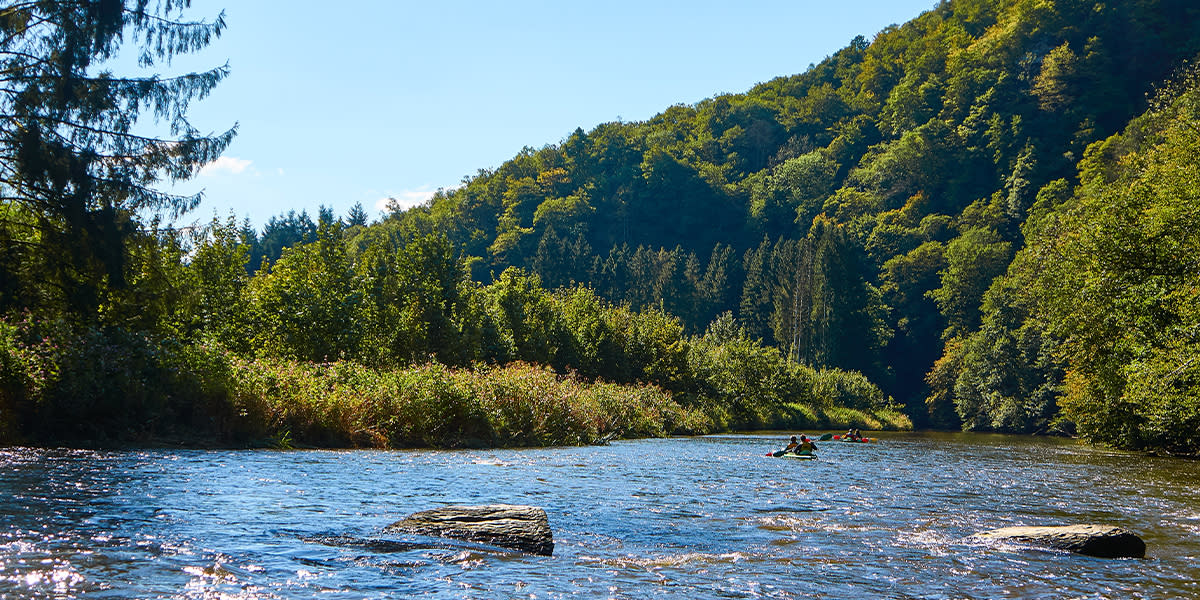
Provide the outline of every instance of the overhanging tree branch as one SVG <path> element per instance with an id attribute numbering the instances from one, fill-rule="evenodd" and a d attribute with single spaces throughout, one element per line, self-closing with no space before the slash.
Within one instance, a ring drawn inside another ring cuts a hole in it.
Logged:
<path id="1" fill-rule="evenodd" d="M 0 218 L 0 235 L 36 226 L 43 253 L 21 253 L 21 261 L 40 254 L 41 267 L 4 269 L 6 273 L 60 274 L 60 280 L 35 285 L 62 285 L 71 311 L 95 314 L 100 289 L 120 284 L 127 246 L 149 213 L 179 216 L 195 208 L 202 194 L 176 195 L 155 189 L 158 182 L 191 178 L 201 165 L 218 158 L 236 133 L 236 125 L 220 134 L 202 134 L 184 117 L 192 100 L 202 99 L 229 74 L 228 64 L 205 71 L 168 76 L 119 77 L 106 70 L 94 73 L 128 41 L 137 46 L 139 64 L 144 68 L 208 46 L 225 28 L 224 12 L 211 22 L 183 19 L 191 0 L 41 0 L 12 3 L 0 10 L 0 201 L 15 208 Z M 140 116 L 151 116 L 170 132 L 166 136 L 134 130 Z"/>

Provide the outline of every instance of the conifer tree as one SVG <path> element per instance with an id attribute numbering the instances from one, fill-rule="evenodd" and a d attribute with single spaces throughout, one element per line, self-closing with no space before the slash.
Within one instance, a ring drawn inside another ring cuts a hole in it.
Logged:
<path id="1" fill-rule="evenodd" d="M 770 240 L 764 237 L 758 247 L 747 251 L 743 260 L 745 276 L 739 308 L 739 320 L 745 324 L 748 335 L 761 339 L 766 337 L 769 332 L 769 322 L 771 307 L 771 276 L 769 266 L 771 262 L 772 248 Z"/>
<path id="2" fill-rule="evenodd" d="M 156 182 L 187 180 L 205 163 L 215 160 L 232 139 L 236 127 L 219 134 L 202 134 L 185 118 L 190 102 L 202 98 L 228 74 L 228 66 L 171 77 L 154 75 L 122 77 L 107 70 L 128 40 L 136 44 L 138 65 L 147 71 L 169 63 L 172 57 L 204 48 L 225 29 L 223 15 L 210 22 L 184 20 L 189 0 L 31 0 L 0 7 L 0 189 L 0 210 L 5 274 L 17 288 L 38 288 L 38 292 L 14 298 L 17 303 L 54 305 L 80 315 L 95 314 L 105 288 L 123 286 L 127 241 L 138 235 L 146 215 L 176 217 L 196 207 L 201 195 L 174 195 L 155 188 Z M 167 128 L 165 136 L 146 135 L 145 115 Z"/>

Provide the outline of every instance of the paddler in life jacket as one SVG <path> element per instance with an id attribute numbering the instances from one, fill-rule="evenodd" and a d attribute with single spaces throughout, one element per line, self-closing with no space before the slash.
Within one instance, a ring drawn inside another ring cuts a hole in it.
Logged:
<path id="1" fill-rule="evenodd" d="M 815 444 L 809 439 L 805 435 L 800 436 L 800 441 L 796 449 L 792 450 L 797 454 L 812 454 L 817 448 Z"/>
<path id="2" fill-rule="evenodd" d="M 784 454 L 797 452 L 800 444 L 797 440 L 796 436 L 792 435 L 790 439 L 790 442 L 784 449 L 771 453 L 772 456 L 777 457 L 783 456 Z"/>

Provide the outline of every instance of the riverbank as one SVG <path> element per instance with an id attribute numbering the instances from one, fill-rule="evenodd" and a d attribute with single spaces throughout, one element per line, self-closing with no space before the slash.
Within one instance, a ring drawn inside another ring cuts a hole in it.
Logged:
<path id="1" fill-rule="evenodd" d="M 455 368 L 434 362 L 395 368 L 374 368 L 350 361 L 319 363 L 291 360 L 245 358 L 213 346 L 180 343 L 119 332 L 88 331 L 74 335 L 8 326 L 0 351 L 0 444 L 9 445 L 120 447 L 147 445 L 174 447 L 465 448 L 587 445 L 614 438 L 659 437 L 756 429 L 912 429 L 908 418 L 889 406 L 878 407 L 880 391 L 859 375 L 785 364 L 752 380 L 733 369 L 740 363 L 726 351 L 697 354 L 690 376 L 674 390 L 650 383 L 623 384 L 589 379 L 523 362 Z"/>
<path id="2" fill-rule="evenodd" d="M 619 438 L 645 438 L 733 431 L 727 410 L 712 402 L 687 407 L 656 386 L 588 382 L 525 363 L 475 369 L 454 369 L 434 363 L 393 371 L 375 371 L 352 363 L 316 364 L 231 359 L 224 381 L 204 383 L 202 404 L 187 409 L 168 399 L 142 428 L 107 428 L 106 423 L 131 421 L 117 414 L 91 415 L 90 426 L 78 422 L 56 405 L 41 406 L 32 436 L 7 442 L 94 447 L 152 446 L 202 448 L 254 447 L 299 448 L 474 448 L 588 445 Z M 867 411 L 836 407 L 820 408 L 797 402 L 763 408 L 759 416 L 769 429 L 799 429 L 858 428 L 900 430 L 912 428 L 906 417 L 895 411 Z M 44 428 L 53 422 L 75 435 L 58 436 Z"/>

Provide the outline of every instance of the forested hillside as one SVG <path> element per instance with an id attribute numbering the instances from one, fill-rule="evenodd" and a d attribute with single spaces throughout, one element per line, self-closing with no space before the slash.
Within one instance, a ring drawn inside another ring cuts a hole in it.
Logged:
<path id="1" fill-rule="evenodd" d="M 0 125 L 0 443 L 140 439 L 159 435 L 345 446 L 582 444 L 601 437 L 773 427 L 930 427 L 1075 434 L 1113 445 L 1183 454 L 1200 453 L 1200 242 L 1199 101 L 1200 6 L 1192 0 L 946 0 L 911 21 L 852 43 L 802 72 L 691 105 L 673 105 L 647 121 L 605 123 L 477 173 L 418 208 L 393 211 L 373 223 L 360 205 L 348 214 L 289 212 L 258 228 L 231 219 L 175 231 L 149 215 L 187 213 L 200 199 L 158 193 L 156 182 L 187 177 L 220 153 L 236 130 L 204 139 L 182 121 L 178 140 L 141 139 L 129 133 L 139 110 L 160 110 L 181 121 L 188 102 L 221 82 L 226 68 L 190 75 L 173 82 L 92 76 L 87 65 L 113 54 L 128 30 L 159 60 L 202 47 L 225 26 L 153 20 L 131 0 L 119 12 L 92 14 L 71 1 L 24 4 L 0 13 L 0 58 L 15 77 L 0 102 L 14 116 Z"/>
<path id="2" fill-rule="evenodd" d="M 1200 446 L 1200 77 L 1194 69 L 1161 92 L 1147 112 L 1134 120 L 1123 132 L 1091 147 L 1080 165 L 1079 184 L 1069 198 L 1047 193 L 1035 206 L 1025 226 L 1027 242 L 1005 276 L 997 280 L 985 299 L 982 329 L 970 335 L 954 355 L 962 359 L 956 390 L 961 414 L 1019 415 L 1022 395 L 1035 401 L 1033 408 L 1046 414 L 1041 388 L 1061 380 L 1063 414 L 1091 438 L 1120 446 L 1195 453 Z M 1053 355 L 1067 368 L 1065 376 L 1041 357 Z"/>
<path id="3" fill-rule="evenodd" d="M 1110 136 L 1147 108 L 1147 98 L 1200 50 L 1200 5 L 1184 0 L 1097 3 L 1083 0 L 959 0 L 943 2 L 906 24 L 883 30 L 871 42 L 861 37 L 803 73 L 766 82 L 749 91 L 669 108 L 645 122 L 615 122 L 573 132 L 560 143 L 524 152 L 495 169 L 481 171 L 457 189 L 442 191 L 426 206 L 395 214 L 377 227 L 442 232 L 476 260 L 473 277 L 486 281 L 513 265 L 537 273 L 548 286 L 584 283 L 605 298 L 639 308 L 661 306 L 698 334 L 718 315 L 729 310 L 747 330 L 805 364 L 862 370 L 904 404 L 918 423 L 1016 431 L 1047 431 L 1056 412 L 1062 370 L 1045 363 L 1042 386 L 1020 383 L 1027 407 L 979 409 L 946 363 L 930 375 L 934 362 L 974 357 L 965 341 L 995 323 L 996 306 L 1012 293 L 1000 277 L 1026 242 L 1023 228 L 1034 205 L 1051 205 L 1075 193 L 1077 168 L 1089 144 Z M 1054 362 L 1029 347 L 1013 347 L 1005 360 Z M 983 297 L 995 283 L 990 302 L 986 324 Z"/>
<path id="4" fill-rule="evenodd" d="M 114 73 L 122 46 L 131 44 L 141 69 L 155 69 L 207 45 L 226 28 L 223 17 L 191 19 L 186 0 L 148 4 L 139 0 L 48 0 L 0 6 L 0 192 L 0 444 L 127 444 L 475 447 L 580 444 L 627 437 L 782 427 L 911 428 L 911 423 L 863 374 L 797 363 L 748 334 L 728 315 L 699 335 L 688 335 L 679 319 L 658 308 L 639 310 L 605 301 L 587 288 L 548 290 L 536 274 L 508 268 L 487 285 L 470 279 L 471 258 L 442 231 L 423 232 L 395 221 L 370 226 L 360 206 L 342 219 L 321 208 L 315 222 L 304 211 L 272 219 L 261 232 L 232 218 L 179 229 L 163 224 L 195 208 L 202 198 L 163 192 L 164 182 L 187 179 L 219 157 L 238 129 L 205 137 L 185 117 L 190 101 L 202 99 L 230 72 L 228 66 L 171 76 Z"/>

